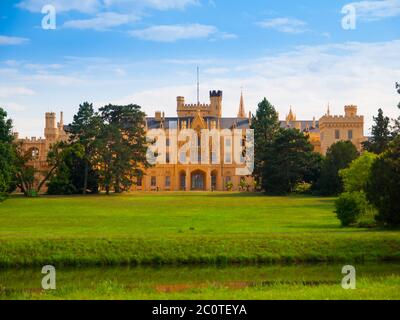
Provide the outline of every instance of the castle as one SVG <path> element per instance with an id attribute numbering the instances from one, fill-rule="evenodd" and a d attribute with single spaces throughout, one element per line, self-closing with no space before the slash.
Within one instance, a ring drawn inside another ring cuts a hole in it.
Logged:
<path id="1" fill-rule="evenodd" d="M 218 164 L 183 164 L 179 161 L 175 162 L 170 160 L 169 147 L 175 143 L 179 146 L 179 142 L 170 140 L 178 138 L 167 136 L 167 146 L 166 163 L 157 165 L 147 170 L 144 176 L 136 181 L 133 191 L 211 191 L 240 190 L 241 186 L 245 185 L 253 187 L 253 178 L 249 176 L 240 176 L 236 174 L 237 165 L 233 164 L 232 159 L 226 160 L 224 146 L 220 150 L 222 162 Z M 146 118 L 146 130 L 163 129 L 167 132 L 171 129 L 181 130 L 192 129 L 199 133 L 203 129 L 216 130 L 221 131 L 227 129 L 242 130 L 244 135 L 246 130 L 250 128 L 252 119 L 252 113 L 246 114 L 243 94 L 241 94 L 237 117 L 227 118 L 222 116 L 222 107 L 223 95 L 222 91 L 210 91 L 210 104 L 185 104 L 185 97 L 177 96 L 177 117 L 165 117 L 165 113 L 158 111 L 155 116 Z M 344 107 L 345 115 L 337 116 L 331 115 L 329 106 L 326 114 L 317 121 L 316 119 L 304 121 L 297 120 L 296 116 L 291 108 L 285 120 L 280 122 L 282 128 L 295 128 L 303 132 L 308 136 L 316 151 L 325 155 L 329 147 L 337 141 L 346 140 L 352 141 L 360 152 L 362 148 L 362 144 L 365 140 L 364 133 L 364 117 L 357 114 L 357 107 L 353 105 Z M 68 139 L 67 127 L 63 123 L 63 114 L 61 113 L 60 121 L 56 124 L 56 114 L 46 112 L 45 121 L 44 139 L 28 138 L 19 140 L 24 151 L 32 153 L 31 165 L 40 171 L 44 171 L 47 165 L 46 159 L 50 146 L 56 142 Z M 231 141 L 229 147 L 236 148 Z"/>

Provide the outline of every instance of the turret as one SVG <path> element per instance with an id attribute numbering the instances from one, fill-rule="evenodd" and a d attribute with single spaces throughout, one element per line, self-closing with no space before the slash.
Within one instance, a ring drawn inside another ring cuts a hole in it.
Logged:
<path id="1" fill-rule="evenodd" d="M 221 91 L 210 91 L 210 100 L 211 104 L 210 108 L 211 114 L 220 118 L 222 115 L 222 102 L 223 92 Z"/>
<path id="2" fill-rule="evenodd" d="M 51 140 L 56 140 L 58 137 L 58 129 L 56 125 L 56 115 L 54 112 L 50 112 L 45 114 L 45 127 L 44 134 L 46 139 Z"/>
<path id="3" fill-rule="evenodd" d="M 179 109 L 183 109 L 185 105 L 185 98 L 181 96 L 178 96 L 177 99 L 177 107 L 178 111 Z"/>
<path id="4" fill-rule="evenodd" d="M 347 105 L 349 106 L 345 106 L 345 116 L 351 118 L 356 117 L 357 115 L 357 106 L 353 105 Z"/>

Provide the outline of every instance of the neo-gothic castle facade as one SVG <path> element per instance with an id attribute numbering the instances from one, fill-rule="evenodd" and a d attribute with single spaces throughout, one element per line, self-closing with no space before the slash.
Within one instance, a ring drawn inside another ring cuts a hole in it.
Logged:
<path id="1" fill-rule="evenodd" d="M 143 177 L 137 180 L 132 191 L 211 191 L 240 190 L 241 186 L 246 185 L 253 189 L 253 180 L 251 176 L 240 176 L 236 174 L 237 166 L 231 161 L 222 161 L 218 164 L 182 164 L 178 161 L 169 163 L 168 154 L 168 146 L 172 144 L 167 136 L 167 160 L 165 164 L 157 165 L 148 169 Z M 237 117 L 227 118 L 222 116 L 223 102 L 223 91 L 210 91 L 210 104 L 185 104 L 185 97 L 177 97 L 177 117 L 165 117 L 163 112 L 156 112 L 154 117 L 146 117 L 146 129 L 170 129 L 169 125 L 173 123 L 178 131 L 188 129 L 192 129 L 199 132 L 203 129 L 215 130 L 244 130 L 249 129 L 251 125 L 251 113 L 246 114 L 243 96 L 241 95 Z M 318 120 L 297 120 L 296 116 L 291 108 L 285 120 L 281 121 L 281 126 L 285 128 L 295 128 L 302 131 L 308 136 L 316 151 L 325 154 L 330 146 L 339 140 L 350 140 L 361 152 L 362 144 L 365 140 L 364 133 L 364 117 L 357 114 L 357 106 L 349 105 L 344 108 L 344 115 L 336 116 L 330 114 L 330 110 Z M 58 141 L 69 139 L 63 121 L 63 116 L 61 112 L 60 122 L 56 123 L 56 115 L 52 113 L 46 113 L 45 120 L 44 139 L 35 137 L 23 139 L 16 137 L 21 143 L 23 150 L 32 153 L 32 164 L 39 172 L 45 170 L 47 165 L 46 158 L 51 145 Z M 224 154 L 224 150 L 220 149 L 221 155 Z"/>

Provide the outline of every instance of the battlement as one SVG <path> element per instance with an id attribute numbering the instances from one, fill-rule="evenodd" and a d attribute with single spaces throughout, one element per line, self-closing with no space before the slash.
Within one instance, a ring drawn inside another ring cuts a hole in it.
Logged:
<path id="1" fill-rule="evenodd" d="M 210 97 L 221 97 L 223 96 L 223 92 L 220 90 L 216 91 L 218 90 L 213 90 L 211 91 L 210 92 Z"/>
<path id="2" fill-rule="evenodd" d="M 180 108 L 191 109 L 208 109 L 210 108 L 210 104 L 185 104 Z"/>
<path id="3" fill-rule="evenodd" d="M 324 115 L 319 121 L 320 123 L 325 121 L 326 122 L 353 122 L 364 121 L 364 116 L 358 116 L 350 117 L 342 115 L 333 115 L 335 116 L 329 115 Z"/>
<path id="4" fill-rule="evenodd" d="M 40 138 L 34 137 L 28 138 L 30 137 L 25 137 L 27 138 L 20 139 L 18 140 L 24 143 L 25 144 L 33 144 L 44 143 L 46 140 L 41 137 Z"/>

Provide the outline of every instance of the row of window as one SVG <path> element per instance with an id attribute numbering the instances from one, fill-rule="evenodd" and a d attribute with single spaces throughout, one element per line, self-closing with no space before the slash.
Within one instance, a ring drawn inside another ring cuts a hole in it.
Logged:
<path id="1" fill-rule="evenodd" d="M 340 130 L 335 130 L 335 138 L 336 140 L 340 140 L 341 138 L 341 134 Z M 354 139 L 353 138 L 353 130 L 348 130 L 347 134 L 347 138 L 350 140 Z"/>
<path id="2" fill-rule="evenodd" d="M 181 189 L 185 189 L 186 185 L 186 176 L 181 174 L 180 179 L 180 185 Z M 151 185 L 152 189 L 157 187 L 157 178 L 156 176 L 152 176 L 150 180 Z M 165 180 L 165 185 L 166 189 L 171 187 L 171 177 L 166 175 Z M 217 184 L 217 178 L 214 174 L 211 177 L 211 184 L 213 188 L 216 188 Z M 143 179 L 144 178 L 141 177 L 137 178 L 137 187 L 142 187 L 143 185 Z M 225 185 L 232 183 L 232 177 L 228 176 L 226 177 L 225 178 Z M 242 181 L 245 178 L 241 178 Z"/>

